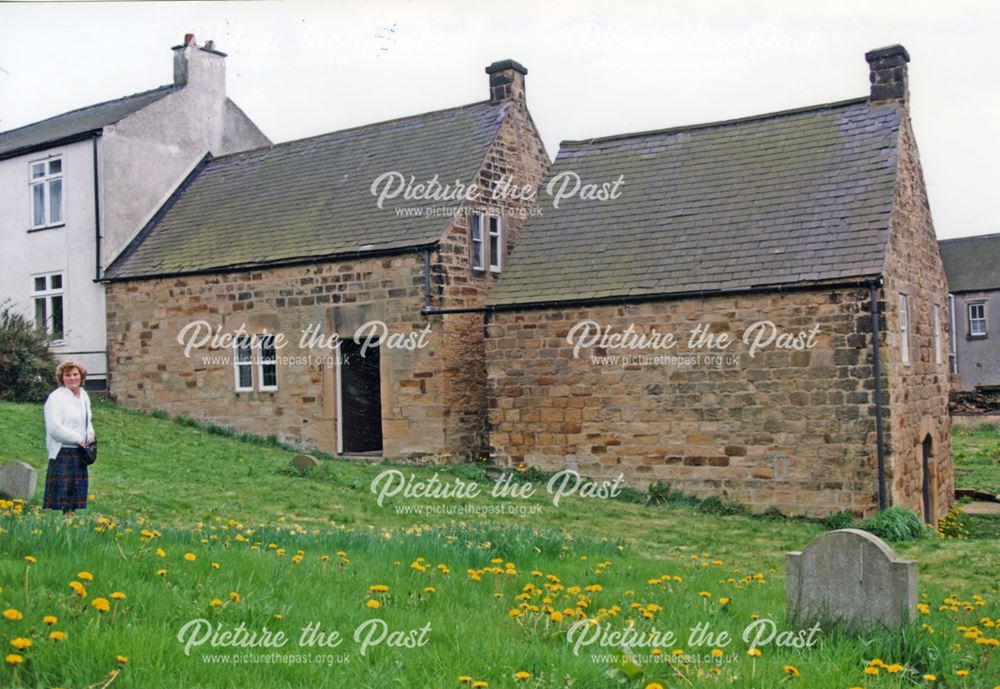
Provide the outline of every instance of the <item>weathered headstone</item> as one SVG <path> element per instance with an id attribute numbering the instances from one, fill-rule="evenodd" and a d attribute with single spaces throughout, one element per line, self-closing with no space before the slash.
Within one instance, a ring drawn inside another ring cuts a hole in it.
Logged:
<path id="1" fill-rule="evenodd" d="M 37 484 L 37 471 L 25 462 L 13 461 L 0 466 L 0 496 L 5 496 L 9 498 L 15 498 L 30 501 L 34 496 Z"/>
<path id="2" fill-rule="evenodd" d="M 311 455 L 305 454 L 296 454 L 291 461 L 293 467 L 300 471 L 306 471 L 313 468 L 317 468 L 321 466 L 321 463 L 318 459 Z"/>
<path id="3" fill-rule="evenodd" d="M 826 621 L 842 623 L 849 629 L 864 631 L 881 627 L 898 628 L 915 615 L 917 602 L 917 566 L 915 561 L 901 560 L 885 542 L 868 532 L 855 529 L 842 529 L 824 534 L 813 540 L 803 551 L 786 553 L 788 610 L 789 618 L 800 622 Z"/>

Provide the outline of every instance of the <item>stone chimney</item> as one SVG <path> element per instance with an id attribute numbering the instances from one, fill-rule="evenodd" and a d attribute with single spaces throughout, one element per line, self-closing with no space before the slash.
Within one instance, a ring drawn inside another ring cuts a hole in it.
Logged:
<path id="1" fill-rule="evenodd" d="M 865 58 L 870 67 L 870 80 L 871 84 L 870 103 L 882 103 L 890 101 L 898 101 L 905 105 L 908 101 L 908 86 L 907 63 L 911 60 L 904 46 L 896 45 L 875 49 L 866 53 Z"/>
<path id="2" fill-rule="evenodd" d="M 525 82 L 524 78 L 528 71 L 523 65 L 511 59 L 507 59 L 493 63 L 484 69 L 489 76 L 490 102 L 496 104 L 507 100 L 525 103 Z"/>
<path id="3" fill-rule="evenodd" d="M 203 47 L 198 45 L 194 34 L 185 34 L 183 43 L 172 48 L 174 55 L 174 86 L 179 88 L 191 85 L 217 92 L 221 97 L 225 95 L 225 54 L 214 49 L 214 41 L 207 41 Z"/>

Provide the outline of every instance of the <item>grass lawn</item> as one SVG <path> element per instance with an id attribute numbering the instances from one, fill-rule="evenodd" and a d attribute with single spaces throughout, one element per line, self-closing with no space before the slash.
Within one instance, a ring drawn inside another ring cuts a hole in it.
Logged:
<path id="1" fill-rule="evenodd" d="M 1000 433 L 996 424 L 984 424 L 973 427 L 956 427 L 953 434 L 953 454 L 955 465 L 955 482 L 957 488 L 975 489 L 1000 495 Z"/>
<path id="2" fill-rule="evenodd" d="M 997 574 L 1000 556 L 992 521 L 977 522 L 969 540 L 928 538 L 894 545 L 900 555 L 919 560 L 923 615 L 902 634 L 850 639 L 820 632 L 809 649 L 760 644 L 761 656 L 751 658 L 743 632 L 751 623 L 791 628 L 784 615 L 784 551 L 800 549 L 825 528 L 808 520 L 709 514 L 694 504 L 651 504 L 570 496 L 555 507 L 543 489 L 530 499 L 489 498 L 490 483 L 477 466 L 439 468 L 391 467 L 325 458 L 323 468 L 303 476 L 287 469 L 292 452 L 275 445 L 255 443 L 102 404 L 94 409 L 102 456 L 91 470 L 91 504 L 84 517 L 67 524 L 59 516 L 9 502 L 0 507 L 0 590 L 0 641 L 22 661 L 0 668 L 0 686 L 117 687 L 464 687 L 589 687 L 704 686 L 830 688 L 939 686 L 989 689 L 1000 683 L 996 648 L 964 636 L 973 627 L 986 639 L 1000 636 Z M 44 471 L 43 425 L 39 406 L 0 404 L 1 462 L 20 458 Z M 419 478 L 478 485 L 480 495 L 472 499 L 406 499 L 396 495 L 378 506 L 371 481 L 388 467 Z M 572 623 L 594 617 L 610 628 L 674 634 L 623 658 L 620 644 L 575 646 L 566 637 Z M 229 632 L 242 623 L 247 633 L 281 630 L 289 639 L 283 646 L 213 647 L 207 631 Z M 730 635 L 732 640 L 688 638 L 698 624 Z M 874 657 L 885 662 L 877 675 L 863 672 Z M 972 449 L 956 431 L 956 455 Z M 458 513 L 470 503 L 493 514 Z M 338 632 L 341 641 L 317 638 L 317 633 Z M 441 513 L 414 513 L 421 506 L 439 508 Z M 66 633 L 63 641 L 48 638 L 52 630 Z"/>

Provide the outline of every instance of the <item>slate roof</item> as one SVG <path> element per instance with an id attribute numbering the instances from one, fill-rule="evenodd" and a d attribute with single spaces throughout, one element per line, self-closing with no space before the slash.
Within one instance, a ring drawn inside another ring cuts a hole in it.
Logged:
<path id="1" fill-rule="evenodd" d="M 426 245 L 438 241 L 450 222 L 450 214 L 397 215 L 396 207 L 457 209 L 459 201 L 405 200 L 401 195 L 379 207 L 370 187 L 378 176 L 395 171 L 422 183 L 436 176 L 441 184 L 472 183 L 497 132 L 507 105 L 479 103 L 383 122 L 225 156 L 209 161 L 170 201 L 105 273 L 110 280 L 215 271 L 266 265 L 302 259 L 321 258 Z"/>
<path id="2" fill-rule="evenodd" d="M 56 143 L 70 141 L 102 129 L 164 97 L 174 90 L 173 85 L 165 85 L 158 88 L 67 112 L 26 126 L 0 133 L 0 159 L 22 155 Z"/>
<path id="3" fill-rule="evenodd" d="M 882 272 L 895 183 L 896 151 L 901 112 L 895 104 L 870 107 L 865 98 L 719 123 L 563 143 L 538 197 L 542 215 L 530 217 L 487 303 L 492 306 L 742 289 L 875 276 Z M 555 209 L 545 186 L 563 172 L 576 172 L 583 182 L 611 182 L 624 175 L 620 198 L 605 201 L 566 199 Z"/>
<path id="4" fill-rule="evenodd" d="M 949 293 L 1000 290 L 1000 234 L 985 235 L 939 241 L 939 249 L 948 281 Z"/>

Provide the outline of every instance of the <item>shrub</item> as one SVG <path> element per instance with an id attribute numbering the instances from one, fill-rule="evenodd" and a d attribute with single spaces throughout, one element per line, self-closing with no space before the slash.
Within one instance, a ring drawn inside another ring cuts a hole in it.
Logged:
<path id="1" fill-rule="evenodd" d="M 903 541 L 921 538 L 924 534 L 924 528 L 920 517 L 912 511 L 904 508 L 896 507 L 890 507 L 882 512 L 861 522 L 859 527 L 870 532 L 886 541 Z"/>
<path id="2" fill-rule="evenodd" d="M 838 530 L 852 527 L 854 523 L 855 519 L 852 513 L 848 511 L 840 511 L 829 515 L 820 521 L 827 530 Z"/>
<path id="3" fill-rule="evenodd" d="M 53 377 L 56 361 L 50 349 L 47 336 L 23 316 L 13 311 L 9 300 L 0 303 L 0 400 L 16 402 L 42 402 L 55 385 Z"/>

